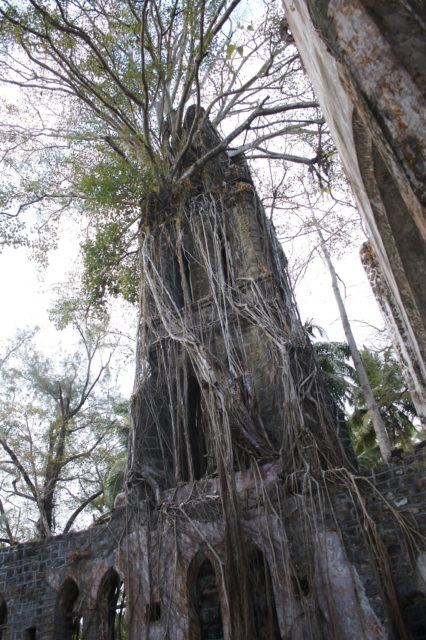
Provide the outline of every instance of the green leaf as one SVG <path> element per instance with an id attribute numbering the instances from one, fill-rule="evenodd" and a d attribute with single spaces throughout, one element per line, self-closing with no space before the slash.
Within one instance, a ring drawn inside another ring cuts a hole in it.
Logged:
<path id="1" fill-rule="evenodd" d="M 228 44 L 226 52 L 226 59 L 229 59 L 233 54 L 236 48 L 236 46 L 232 44 Z"/>

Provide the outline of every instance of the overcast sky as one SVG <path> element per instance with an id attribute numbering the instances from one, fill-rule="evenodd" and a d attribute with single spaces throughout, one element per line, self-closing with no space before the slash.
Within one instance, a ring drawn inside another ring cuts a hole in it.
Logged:
<path id="1" fill-rule="evenodd" d="M 43 330 L 41 337 L 43 349 L 57 351 L 58 335 L 49 324 L 47 310 L 54 300 L 56 286 L 66 280 L 67 274 L 75 262 L 78 243 L 76 235 L 69 234 L 69 229 L 65 229 L 60 241 L 58 249 L 50 252 L 48 271 L 41 273 L 29 258 L 27 250 L 6 248 L 0 256 L 0 297 L 2 304 L 0 319 L 0 341 L 12 337 L 16 329 L 39 325 Z M 356 246 L 335 264 L 338 272 L 345 284 L 347 309 L 359 345 L 377 343 L 377 334 L 374 327 L 383 327 L 382 319 L 358 256 L 358 251 Z M 336 304 L 332 292 L 329 274 L 320 259 L 316 258 L 309 266 L 306 275 L 297 288 L 296 295 L 302 321 L 311 317 L 315 323 L 324 328 L 329 340 L 345 340 Z M 132 375 L 128 371 L 127 382 L 130 391 Z M 128 312 L 122 320 L 124 328 L 128 323 Z M 128 327 L 131 333 L 134 333 L 134 318 Z M 291 246 L 284 244 L 291 261 Z"/>

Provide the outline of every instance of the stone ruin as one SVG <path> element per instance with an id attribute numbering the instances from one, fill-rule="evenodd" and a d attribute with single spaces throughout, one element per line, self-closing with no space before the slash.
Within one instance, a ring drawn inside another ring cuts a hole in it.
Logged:
<path id="1" fill-rule="evenodd" d="M 426 499 L 425 448 L 420 446 L 401 460 L 366 474 L 359 474 L 342 418 L 327 394 L 294 305 L 285 270 L 285 258 L 266 219 L 243 156 L 231 159 L 223 152 L 181 191 L 170 187 L 144 203 L 140 250 L 143 272 L 137 372 L 132 404 L 132 427 L 126 488 L 119 496 L 109 521 L 86 530 L 0 550 L 0 640 L 117 640 L 162 639 L 179 640 L 426 639 Z M 408 131 L 402 119 L 393 129 L 390 122 L 395 91 L 389 86 L 374 106 L 362 81 L 362 65 L 351 35 L 340 20 L 344 13 L 369 18 L 370 36 L 385 16 L 385 3 L 335 0 L 320 2 L 285 0 L 288 21 L 312 79 L 319 78 L 317 90 L 368 218 L 375 251 L 397 304 L 414 355 L 422 352 L 421 294 L 414 282 L 425 269 L 418 252 L 420 165 L 408 151 L 416 148 L 403 137 Z M 189 151 L 192 159 L 215 142 L 216 132 L 207 124 Z M 389 183 L 404 204 L 395 212 L 387 196 Z M 403 27 L 392 45 L 407 56 Z M 401 212 L 406 213 L 403 234 L 396 229 Z M 389 21 L 399 3 L 390 1 Z M 414 58 L 418 80 L 424 73 Z M 374 168 L 376 182 L 368 181 Z M 407 259 L 411 247 L 415 261 Z M 401 71 L 398 81 L 408 81 Z"/>
<path id="2" fill-rule="evenodd" d="M 57 536 L 47 541 L 22 544 L 11 550 L 1 549 L 1 640 L 69 640 L 73 639 L 106 640 L 120 638 L 117 621 L 127 618 L 127 638 L 214 639 L 231 638 L 228 603 L 221 584 L 225 560 L 223 552 L 223 525 L 218 508 L 219 496 L 213 481 L 201 487 L 185 487 L 162 494 L 162 512 L 153 523 L 149 513 L 141 506 L 137 517 L 129 521 L 124 508 L 117 509 L 109 523 L 83 531 Z M 382 470 L 365 478 L 360 485 L 390 561 L 390 573 L 406 623 L 406 636 L 391 630 L 389 612 L 377 574 L 376 560 L 368 555 L 362 533 L 363 522 L 350 496 L 344 492 L 333 497 L 335 523 L 317 537 L 316 547 L 312 551 L 316 558 L 316 572 L 313 583 L 308 580 L 303 557 L 296 559 L 299 545 L 305 533 L 300 523 L 310 518 L 300 510 L 300 500 L 296 494 L 283 497 L 282 507 L 286 510 L 286 535 L 291 536 L 294 556 L 290 563 L 280 552 L 283 532 L 275 515 L 259 504 L 254 475 L 242 475 L 237 480 L 240 499 L 244 504 L 244 526 L 246 542 L 252 549 L 250 585 L 259 626 L 252 638 L 278 639 L 291 638 L 410 638 L 419 640 L 425 637 L 425 601 L 426 555 L 411 548 L 391 516 L 389 506 L 375 495 L 375 489 L 381 491 L 391 507 L 425 532 L 425 458 L 423 449 L 401 465 Z M 261 470 L 268 495 L 281 500 L 282 480 L 272 464 Z M 304 628 L 302 611 L 315 602 L 314 590 L 317 594 L 323 628 Z M 138 606 L 132 611 L 123 601 L 123 590 Z M 180 520 L 178 533 L 173 525 L 178 515 Z M 176 546 L 179 550 L 178 563 L 173 562 Z M 333 632 L 326 630 L 333 619 Z"/>
<path id="3" fill-rule="evenodd" d="M 365 475 L 359 474 L 342 419 L 325 390 L 297 312 L 287 280 L 284 258 L 258 198 L 243 156 L 230 160 L 224 152 L 180 193 L 161 193 L 146 202 L 140 248 L 144 274 L 139 333 L 139 364 L 132 401 L 132 428 L 126 489 L 119 495 L 110 520 L 93 528 L 0 550 L 0 639 L 5 640 L 117 640 L 121 639 L 232 640 L 372 639 L 425 639 L 426 547 L 426 504 L 425 448 L 419 448 L 400 463 Z M 209 141 L 204 139 L 194 142 L 193 154 Z"/>

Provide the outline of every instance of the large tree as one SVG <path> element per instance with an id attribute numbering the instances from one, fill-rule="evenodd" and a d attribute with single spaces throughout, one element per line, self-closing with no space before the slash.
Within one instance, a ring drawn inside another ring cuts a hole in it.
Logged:
<path id="1" fill-rule="evenodd" d="M 25 210 L 38 211 L 37 229 L 46 234 L 59 214 L 72 203 L 81 202 L 87 215 L 90 209 L 91 235 L 86 248 L 89 282 L 96 294 L 121 292 L 130 299 L 136 299 L 133 279 L 135 227 L 141 218 L 141 199 L 171 183 L 183 185 L 207 162 L 226 149 L 231 156 L 243 151 L 256 157 L 282 158 L 320 169 L 329 162 L 329 139 L 295 48 L 281 39 L 279 18 L 271 9 L 255 20 L 248 4 L 241 0 L 221 1 L 160 0 L 115 2 L 43 1 L 30 0 L 26 3 L 1 0 L 0 76 L 4 84 L 20 88 L 25 98 L 23 105 L 14 90 L 4 109 L 1 145 L 5 179 L 1 195 L 2 223 L 7 242 L 22 241 Z M 190 153 L 193 145 L 209 120 L 223 135 L 202 154 Z M 103 255 L 108 266 L 100 269 L 93 256 Z M 184 120 L 189 105 L 192 118 Z M 279 136 L 279 147 L 273 142 Z"/>
<path id="2" fill-rule="evenodd" d="M 126 428 L 126 413 L 122 400 L 112 388 L 112 382 L 108 379 L 110 358 L 117 342 L 106 332 L 104 324 L 79 317 L 73 324 L 78 337 L 76 350 L 55 358 L 46 358 L 39 350 L 35 342 L 36 332 L 19 333 L 4 350 L 0 370 L 0 431 L 1 469 L 0 502 L 2 538 L 10 543 L 33 536 L 46 537 L 58 532 L 70 530 L 90 508 L 100 515 L 105 509 L 105 498 L 110 490 L 107 483 L 108 475 L 122 451 L 122 433 Z"/>

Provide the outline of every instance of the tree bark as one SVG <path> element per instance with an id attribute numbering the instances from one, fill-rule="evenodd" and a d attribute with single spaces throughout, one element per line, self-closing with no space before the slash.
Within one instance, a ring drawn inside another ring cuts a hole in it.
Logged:
<path id="1" fill-rule="evenodd" d="M 344 331 L 351 353 L 355 368 L 361 388 L 364 394 L 381 454 L 384 460 L 388 462 L 391 456 L 391 444 L 384 423 L 380 414 L 378 406 L 374 397 L 360 353 L 356 344 L 344 303 L 340 291 L 336 272 L 329 253 L 323 234 L 317 221 L 315 219 L 315 224 L 320 241 L 320 247 L 330 273 L 334 295 L 337 303 Z"/>

